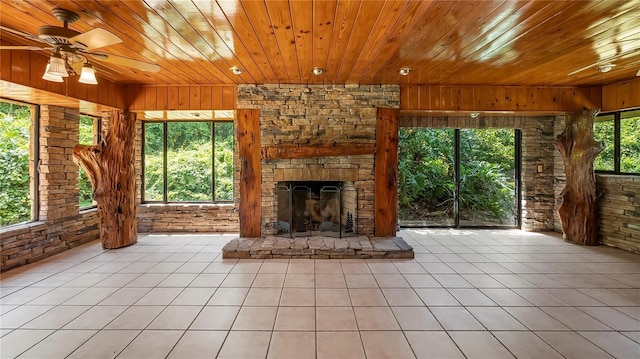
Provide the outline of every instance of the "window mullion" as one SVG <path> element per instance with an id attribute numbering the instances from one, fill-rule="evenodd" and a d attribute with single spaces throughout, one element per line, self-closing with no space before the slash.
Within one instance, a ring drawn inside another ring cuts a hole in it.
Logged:
<path id="1" fill-rule="evenodd" d="M 215 150 L 215 126 L 216 122 L 212 122 L 211 125 L 211 139 L 212 153 L 211 166 L 212 164 L 211 172 L 211 200 L 215 202 L 216 201 L 215 190 L 215 178 L 216 180 L 215 173 L 215 159 L 216 155 Z"/>
<path id="2" fill-rule="evenodd" d="M 168 156 L 167 152 L 168 148 L 167 139 L 168 141 L 168 123 L 163 121 L 163 202 L 167 204 L 168 200 L 167 191 L 168 187 L 167 170 L 168 166 L 167 164 Z"/>
<path id="3" fill-rule="evenodd" d="M 621 137 L 620 133 L 621 129 L 621 125 L 620 123 L 621 119 L 620 112 L 615 113 L 614 126 L 614 169 L 615 173 L 620 173 L 621 169 L 621 144 L 620 146 Z"/>

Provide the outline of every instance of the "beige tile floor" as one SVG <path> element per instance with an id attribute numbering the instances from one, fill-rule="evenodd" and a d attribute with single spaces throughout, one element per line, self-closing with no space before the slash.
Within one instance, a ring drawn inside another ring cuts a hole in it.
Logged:
<path id="1" fill-rule="evenodd" d="M 640 358 L 640 256 L 605 247 L 584 247 L 567 244 L 556 234 L 528 233 L 523 231 L 424 229 L 399 232 L 416 250 L 415 260 L 222 260 L 220 249 L 234 235 L 141 235 L 137 245 L 105 252 L 96 241 L 38 262 L 2 274 L 0 281 L 0 353 L 2 358 L 291 358 L 296 359 L 311 358 L 538 358 Z"/>

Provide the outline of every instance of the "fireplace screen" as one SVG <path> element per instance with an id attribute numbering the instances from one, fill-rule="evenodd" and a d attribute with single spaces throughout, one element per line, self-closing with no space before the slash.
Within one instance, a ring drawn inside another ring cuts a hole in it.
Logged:
<path id="1" fill-rule="evenodd" d="M 287 237 L 324 236 L 343 238 L 356 235 L 357 229 L 357 192 L 352 182 L 295 181 L 277 183 L 277 235 Z"/>

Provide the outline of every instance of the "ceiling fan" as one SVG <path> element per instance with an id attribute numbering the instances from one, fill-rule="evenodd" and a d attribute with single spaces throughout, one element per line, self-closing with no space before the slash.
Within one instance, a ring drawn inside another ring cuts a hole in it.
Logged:
<path id="1" fill-rule="evenodd" d="M 43 46 L 0 46 L 0 49 L 23 50 L 49 50 L 53 52 L 43 78 L 50 81 L 61 82 L 63 77 L 67 77 L 71 74 L 80 74 L 79 82 L 96 84 L 95 71 L 89 63 L 88 58 L 111 64 L 124 66 L 147 72 L 157 72 L 161 68 L 156 64 L 144 62 L 121 56 L 100 52 L 95 52 L 93 50 L 123 42 L 118 36 L 102 28 L 98 28 L 82 33 L 69 28 L 68 24 L 78 21 L 79 17 L 75 12 L 55 7 L 52 11 L 55 17 L 62 22 L 63 26 L 46 25 L 39 27 L 37 36 L 21 31 L 2 26 L 0 26 L 0 30 L 8 32 L 26 39 L 47 44 Z M 85 74 L 89 77 L 88 82 L 82 81 Z"/>

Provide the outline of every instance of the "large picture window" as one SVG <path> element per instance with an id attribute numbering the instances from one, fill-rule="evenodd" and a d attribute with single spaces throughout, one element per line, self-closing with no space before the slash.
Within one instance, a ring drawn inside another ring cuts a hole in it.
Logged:
<path id="1" fill-rule="evenodd" d="M 596 159 L 594 165 L 594 169 L 599 172 L 619 174 L 640 174 L 640 143 L 637 138 L 640 138 L 640 110 L 621 112 L 597 116 L 594 128 L 594 135 L 596 140 L 603 142 L 605 148 Z"/>
<path id="2" fill-rule="evenodd" d="M 37 174 L 33 164 L 37 162 L 37 151 L 38 147 L 37 140 L 37 113 L 36 106 L 0 101 L 0 181 L 1 185 L 0 196 L 0 226 L 6 226 L 29 221 L 37 219 Z"/>
<path id="3" fill-rule="evenodd" d="M 143 202 L 212 202 L 233 200 L 233 122 L 200 121 L 196 122 L 184 121 L 170 121 L 166 122 L 144 122 L 144 179 Z"/>

